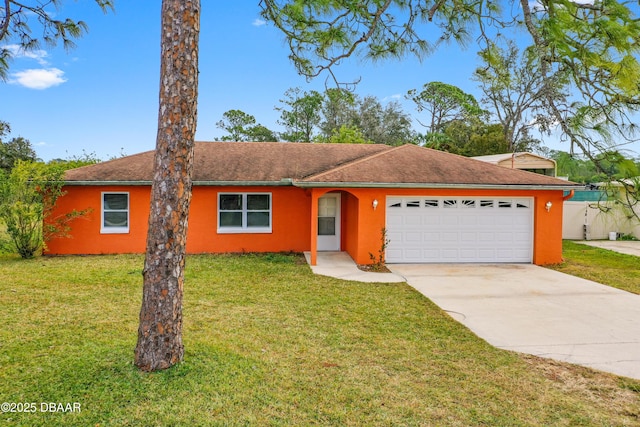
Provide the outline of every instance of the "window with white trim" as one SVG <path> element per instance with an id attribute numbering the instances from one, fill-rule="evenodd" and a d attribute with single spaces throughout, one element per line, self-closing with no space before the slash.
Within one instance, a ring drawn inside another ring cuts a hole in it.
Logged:
<path id="1" fill-rule="evenodd" d="M 115 234 L 120 233 L 129 233 L 129 193 L 112 193 L 104 192 L 102 193 L 101 210 L 101 233 L 107 234 L 111 233 Z"/>
<path id="2" fill-rule="evenodd" d="M 270 233 L 272 229 L 271 193 L 219 193 L 218 198 L 218 233 Z"/>

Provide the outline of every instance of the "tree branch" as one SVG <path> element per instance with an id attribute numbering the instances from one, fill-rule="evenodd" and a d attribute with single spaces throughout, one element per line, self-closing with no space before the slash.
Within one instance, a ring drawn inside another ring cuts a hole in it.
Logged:
<path id="1" fill-rule="evenodd" d="M 9 25 L 11 13 L 11 4 L 10 0 L 4 0 L 5 6 L 5 16 L 1 26 L 0 27 L 0 40 L 2 40 L 7 36 L 8 32 Z"/>

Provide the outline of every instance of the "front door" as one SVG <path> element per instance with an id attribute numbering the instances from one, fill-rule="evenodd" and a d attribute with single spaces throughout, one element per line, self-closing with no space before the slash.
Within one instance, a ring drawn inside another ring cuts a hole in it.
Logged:
<path id="1" fill-rule="evenodd" d="M 319 198 L 318 203 L 318 227 L 317 250 L 322 251 L 340 251 L 340 194 L 328 194 Z"/>

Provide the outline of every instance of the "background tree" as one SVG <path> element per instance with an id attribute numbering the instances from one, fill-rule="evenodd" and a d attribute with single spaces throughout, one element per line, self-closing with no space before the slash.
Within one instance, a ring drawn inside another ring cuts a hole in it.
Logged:
<path id="1" fill-rule="evenodd" d="M 88 25 L 82 21 L 75 21 L 69 18 L 57 19 L 57 14 L 47 9 L 51 6 L 58 10 L 63 1 L 59 0 L 40 1 L 36 0 L 5 0 L 0 7 L 0 43 L 0 65 L 0 80 L 6 80 L 8 75 L 9 63 L 13 55 L 12 51 L 6 46 L 10 43 L 16 43 L 22 49 L 26 51 L 36 50 L 40 48 L 42 42 L 49 46 L 54 46 L 61 41 L 66 49 L 74 47 L 74 40 L 85 34 L 88 30 Z M 113 10 L 113 0 L 94 0 L 104 11 Z M 30 24 L 35 20 L 39 23 L 40 28 L 34 35 Z"/>
<path id="2" fill-rule="evenodd" d="M 19 137 L 14 138 L 5 141 L 5 137 L 11 132 L 10 125 L 6 122 L 0 121 L 0 169 L 6 173 L 9 173 L 18 160 L 29 161 L 36 161 L 37 157 L 36 153 L 33 149 L 29 140 Z"/>
<path id="3" fill-rule="evenodd" d="M 262 142 L 275 142 L 279 141 L 279 135 L 275 132 L 263 125 L 257 124 L 247 130 L 247 141 Z"/>
<path id="4" fill-rule="evenodd" d="M 299 88 L 290 88 L 285 93 L 285 98 L 280 100 L 281 106 L 274 108 L 281 113 L 278 123 L 285 127 L 286 131 L 281 134 L 281 138 L 286 141 L 295 142 L 310 142 L 314 140 L 316 130 L 320 124 L 321 118 L 321 107 L 323 103 L 323 96 L 318 92 L 313 90 L 308 92 L 303 91 Z"/>
<path id="5" fill-rule="evenodd" d="M 24 161 L 37 161 L 37 156 L 31 145 L 30 141 L 22 137 L 17 137 L 5 142 L 0 142 L 0 169 L 1 169 L 7 172 L 11 171 L 17 161 L 21 160 Z"/>
<path id="6" fill-rule="evenodd" d="M 54 159 L 47 163 L 51 165 L 56 165 L 62 169 L 67 170 L 99 163 L 102 161 L 94 152 L 89 153 L 83 150 L 83 153 L 80 155 L 76 155 L 70 156 L 65 159 Z"/>
<path id="7" fill-rule="evenodd" d="M 340 88 L 333 88 L 325 91 L 321 112 L 322 117 L 319 127 L 321 131 L 321 135 L 324 139 L 331 138 L 338 134 L 345 136 L 345 129 L 357 130 L 365 140 L 378 144 L 397 145 L 414 142 L 415 134 L 411 127 L 411 121 L 398 102 L 392 101 L 383 106 L 381 102 L 374 96 L 366 96 L 362 99 L 353 92 Z"/>
<path id="8" fill-rule="evenodd" d="M 319 125 L 321 135 L 327 138 L 332 135 L 343 126 L 352 127 L 356 111 L 357 105 L 359 101 L 357 96 L 354 92 L 341 88 L 329 88 L 324 93 L 323 101 L 321 105 L 321 113 L 322 119 Z"/>
<path id="9" fill-rule="evenodd" d="M 254 116 L 239 110 L 227 110 L 223 115 L 223 119 L 216 123 L 217 127 L 226 131 L 230 135 L 226 135 L 221 138 L 222 141 L 251 141 L 262 142 L 277 141 L 278 139 L 275 133 L 261 124 L 256 124 L 256 120 Z"/>
<path id="10" fill-rule="evenodd" d="M 426 112 L 426 121 L 417 120 L 420 124 L 426 128 L 428 133 L 437 133 L 442 131 L 443 126 L 452 121 L 469 120 L 476 118 L 484 113 L 475 98 L 471 95 L 466 93 L 456 86 L 440 82 L 431 82 L 425 84 L 420 92 L 416 89 L 409 90 L 406 97 L 415 103 L 417 112 Z"/>
<path id="11" fill-rule="evenodd" d="M 480 120 L 455 120 L 446 124 L 440 133 L 434 134 L 430 134 L 432 139 L 427 141 L 427 146 L 433 148 L 465 156 L 478 156 L 505 153 L 508 145 L 506 141 L 500 124 L 487 124 Z M 439 146 L 432 146 L 433 142 L 439 144 Z"/>
<path id="12" fill-rule="evenodd" d="M 328 137 L 321 136 L 316 139 L 316 142 L 331 143 L 340 143 L 363 144 L 370 144 L 374 142 L 365 138 L 360 128 L 352 125 L 343 125 L 338 129 L 334 129 L 331 136 L 327 138 Z"/>
<path id="13" fill-rule="evenodd" d="M 530 48 L 521 53 L 513 41 L 507 40 L 505 49 L 493 42 L 479 53 L 482 64 L 474 72 L 473 79 L 479 82 L 483 95 L 482 102 L 502 126 L 505 139 L 508 143 L 506 152 L 531 151 L 540 143 L 529 135 L 534 128 L 549 132 L 555 120 L 544 107 L 544 101 L 548 96 L 560 102 L 566 97 L 557 89 L 562 86 L 562 75 L 553 75 L 551 81 L 545 81 L 542 77 L 537 57 Z"/>
<path id="14" fill-rule="evenodd" d="M 415 134 L 411 127 L 411 121 L 408 115 L 402 109 L 401 105 L 397 101 L 392 101 L 384 105 L 374 96 L 366 96 L 359 101 L 353 120 L 353 123 L 360 128 L 364 137 L 376 144 L 397 145 L 414 142 Z"/>
<path id="15" fill-rule="evenodd" d="M 224 130 L 229 134 L 221 138 L 222 141 L 246 141 L 247 133 L 248 128 L 255 125 L 256 121 L 255 117 L 240 110 L 233 109 L 225 112 L 222 119 L 216 123 L 216 127 Z"/>
<path id="16" fill-rule="evenodd" d="M 137 344 L 135 350 L 135 365 L 146 372 L 169 368 L 183 359 L 184 353 L 182 338 L 182 308 L 188 215 L 191 198 L 194 140 L 197 120 L 198 58 L 200 20 L 200 0 L 163 0 L 161 19 L 161 60 L 158 126 L 146 253 L 143 274 L 143 294 Z"/>

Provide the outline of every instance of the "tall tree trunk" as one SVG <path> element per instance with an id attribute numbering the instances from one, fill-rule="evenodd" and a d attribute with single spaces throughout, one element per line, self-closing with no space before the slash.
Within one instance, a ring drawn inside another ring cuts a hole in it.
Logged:
<path id="1" fill-rule="evenodd" d="M 154 371 L 168 368 L 181 361 L 184 353 L 182 338 L 182 306 L 188 213 L 191 196 L 191 177 L 197 112 L 198 60 L 198 44 L 200 21 L 200 0 L 162 0 L 161 64 L 158 127 L 146 254 L 144 270 L 143 296 L 135 357 L 135 365 L 145 371 Z"/>

